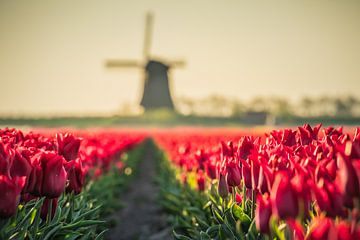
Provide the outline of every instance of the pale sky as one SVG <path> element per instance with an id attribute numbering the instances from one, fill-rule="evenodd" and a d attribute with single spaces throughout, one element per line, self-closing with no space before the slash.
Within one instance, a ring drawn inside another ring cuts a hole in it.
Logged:
<path id="1" fill-rule="evenodd" d="M 304 95 L 314 96 L 326 94 L 349 94 L 358 95 L 360 88 L 360 1 L 337 0 L 269 1 L 213 0 L 131 0 L 127 1 L 111 0 L 75 0 L 42 1 L 0 0 L 0 115 L 19 114 L 72 113 L 104 113 L 117 112 L 123 103 L 138 104 L 141 95 L 142 73 L 140 69 L 129 69 L 109 70 L 102 65 L 107 58 L 141 59 L 142 53 L 145 12 L 151 10 L 155 15 L 153 42 L 151 49 L 152 54 L 170 59 L 183 58 L 187 64 L 184 68 L 171 71 L 174 97 L 200 98 L 213 94 L 224 95 L 246 100 L 259 95 L 282 96 L 295 100 Z"/>

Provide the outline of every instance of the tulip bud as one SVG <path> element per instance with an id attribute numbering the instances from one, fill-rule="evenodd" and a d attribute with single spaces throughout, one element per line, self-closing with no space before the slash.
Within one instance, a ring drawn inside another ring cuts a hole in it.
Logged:
<path id="1" fill-rule="evenodd" d="M 225 176 L 226 175 L 220 174 L 220 177 L 218 187 L 218 194 L 224 199 L 228 196 L 229 192 L 228 188 L 228 184 Z"/>

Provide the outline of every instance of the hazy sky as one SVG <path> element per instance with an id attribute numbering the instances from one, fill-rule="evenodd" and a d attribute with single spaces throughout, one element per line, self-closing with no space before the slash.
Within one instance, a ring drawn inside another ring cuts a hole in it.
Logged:
<path id="1" fill-rule="evenodd" d="M 199 0 L 134 0 L 124 1 L 114 0 L 82 1 L 76 0 L 40 1 L 0 0 L 0 114 L 39 113 L 80 113 L 95 112 L 102 113 L 115 112 L 126 102 L 134 105 L 139 102 L 142 80 L 141 69 L 129 69 L 109 70 L 102 65 L 107 58 L 141 59 L 143 42 L 145 12 L 151 10 L 155 15 L 154 37 L 151 52 L 155 55 L 171 58 L 184 58 L 187 63 L 185 68 L 172 70 L 173 95 L 199 98 L 213 94 L 220 94 L 246 100 L 259 95 L 276 95 L 296 99 L 304 95 L 341 94 L 358 94 L 360 89 L 360 1 L 334 0 L 283 1 Z"/>

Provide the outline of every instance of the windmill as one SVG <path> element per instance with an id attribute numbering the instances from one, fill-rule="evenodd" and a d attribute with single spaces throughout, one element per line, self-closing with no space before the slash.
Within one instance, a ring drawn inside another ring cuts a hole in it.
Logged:
<path id="1" fill-rule="evenodd" d="M 144 70 L 145 76 L 144 75 L 143 93 L 140 105 L 144 107 L 145 111 L 162 108 L 173 110 L 174 106 L 170 90 L 169 81 L 169 76 L 168 74 L 169 70 L 175 67 L 179 67 L 184 66 L 185 62 L 181 60 L 170 61 L 162 58 L 154 58 L 150 53 L 151 42 L 154 18 L 150 12 L 146 14 L 145 28 L 143 52 L 143 59 L 139 61 L 135 60 L 131 60 L 111 59 L 106 61 L 105 66 L 109 68 L 139 68 Z"/>

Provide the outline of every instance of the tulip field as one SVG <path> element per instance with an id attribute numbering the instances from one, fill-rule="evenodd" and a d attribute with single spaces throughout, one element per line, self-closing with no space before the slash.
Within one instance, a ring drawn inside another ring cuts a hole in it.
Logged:
<path id="1" fill-rule="evenodd" d="M 108 223 L 107 215 L 115 214 L 126 206 L 118 206 L 139 171 L 147 171 L 138 167 L 140 162 L 146 160 L 145 154 L 152 151 L 157 171 L 154 180 L 158 187 L 157 203 L 168 217 L 166 222 L 171 229 L 171 237 L 163 237 L 159 239 L 305 239 L 360 239 L 360 128 L 325 127 L 305 124 L 301 127 L 278 129 L 216 129 L 194 128 L 154 129 L 89 129 L 85 130 L 63 129 L 36 129 L 24 131 L 17 129 L 0 129 L 0 239 L 106 239 L 114 226 Z M 138 239 L 148 239 L 144 236 Z"/>

